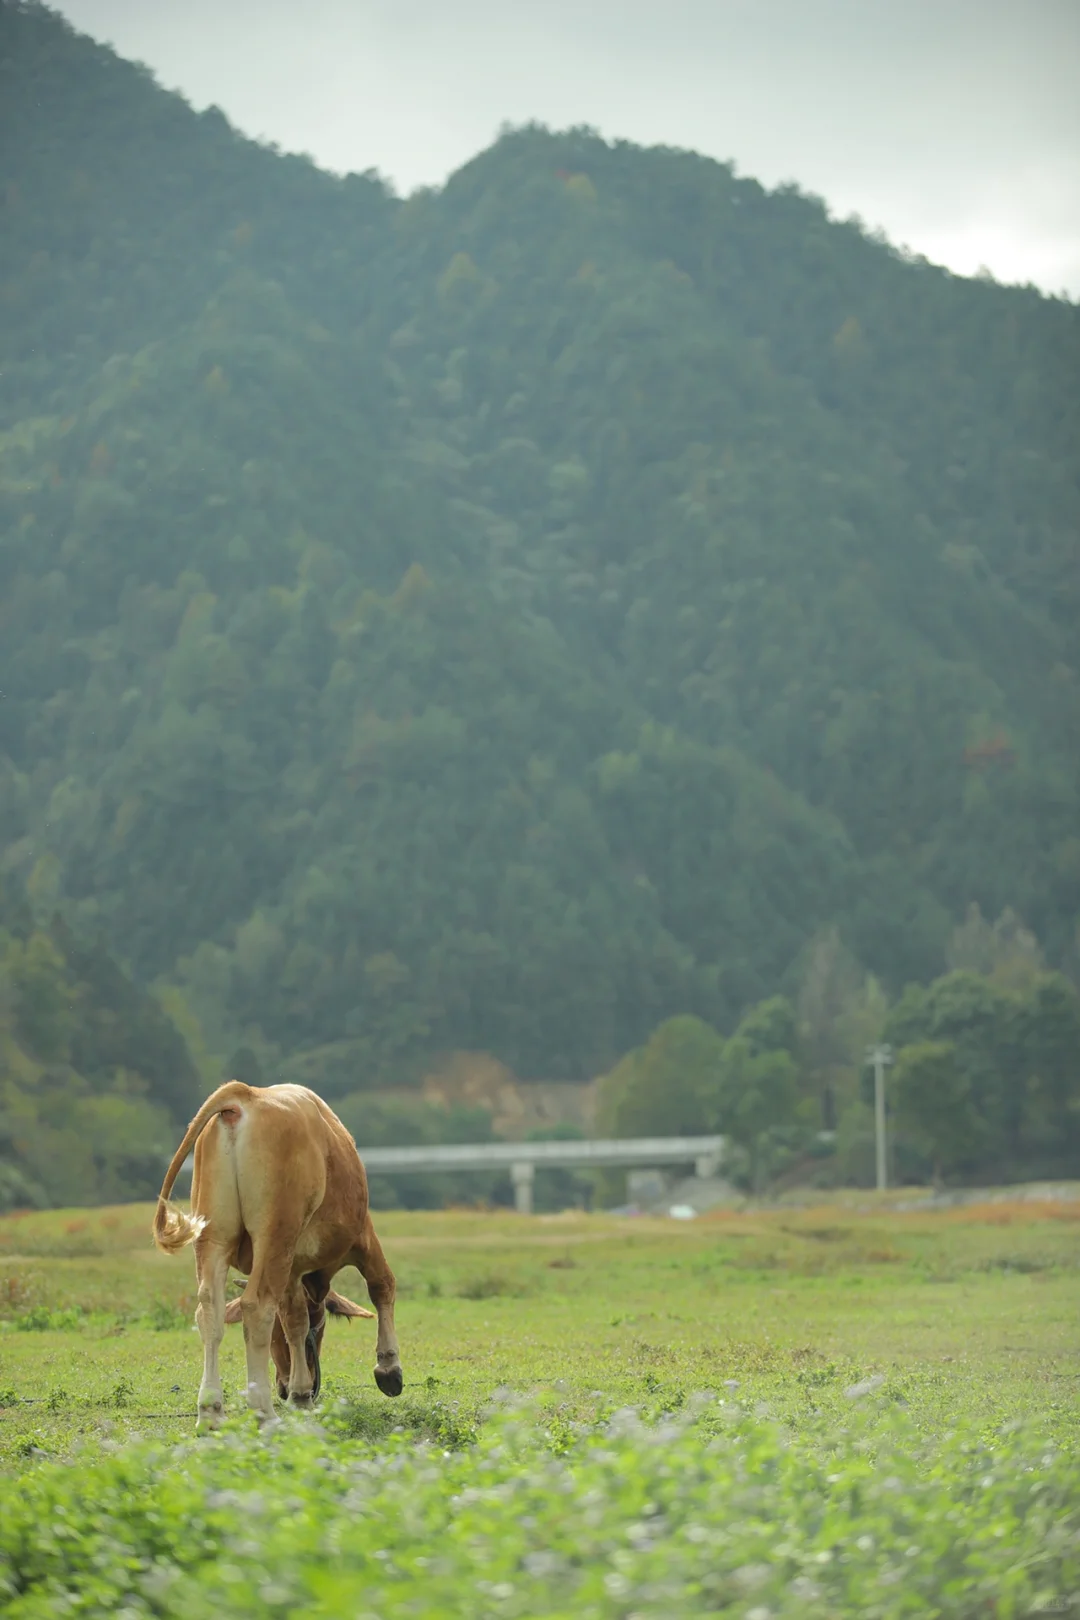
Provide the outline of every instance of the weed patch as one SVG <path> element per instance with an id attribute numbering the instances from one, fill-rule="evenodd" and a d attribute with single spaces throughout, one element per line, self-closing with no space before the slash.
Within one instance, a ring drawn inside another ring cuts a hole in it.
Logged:
<path id="1" fill-rule="evenodd" d="M 406 1435 L 417 1441 L 425 1441 L 456 1450 L 476 1442 L 482 1420 L 479 1409 L 454 1401 L 408 1397 L 391 1405 L 384 1400 L 345 1397 L 339 1400 L 319 1418 L 328 1431 L 345 1439 L 379 1443 L 394 1435 Z"/>
<path id="2" fill-rule="evenodd" d="M 460 1298 L 473 1301 L 479 1301 L 504 1296 L 519 1298 L 525 1297 L 529 1290 L 521 1279 L 511 1277 L 502 1272 L 490 1271 L 463 1280 L 458 1287 L 458 1294 Z"/>
<path id="3" fill-rule="evenodd" d="M 21 1332 L 71 1331 L 83 1327 L 85 1322 L 84 1313 L 76 1308 L 64 1309 L 53 1309 L 44 1305 L 37 1305 L 13 1318 L 15 1328 Z"/>
<path id="4" fill-rule="evenodd" d="M 1008 1274 L 1031 1275 L 1056 1269 L 1060 1262 L 1056 1259 L 1048 1256 L 1036 1254 L 1008 1254 L 992 1256 L 976 1263 L 975 1269 L 986 1272 L 996 1272 Z"/>
<path id="5" fill-rule="evenodd" d="M 194 1305 L 189 1295 L 183 1295 L 177 1300 L 158 1299 L 153 1301 L 148 1310 L 135 1320 L 139 1325 L 143 1325 L 156 1332 L 181 1331 L 190 1327 L 194 1320 Z"/>
<path id="6" fill-rule="evenodd" d="M 32 1290 L 26 1279 L 19 1275 L 10 1275 L 0 1279 L 0 1317 L 14 1316 L 23 1312 L 29 1307 L 32 1297 Z"/>

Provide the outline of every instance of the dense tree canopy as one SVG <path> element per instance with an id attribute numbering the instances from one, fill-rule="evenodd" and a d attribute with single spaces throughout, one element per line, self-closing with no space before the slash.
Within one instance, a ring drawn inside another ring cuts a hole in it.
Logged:
<path id="1" fill-rule="evenodd" d="M 59 918 L 49 928 L 36 927 L 27 907 L 0 884 L 0 1210 L 40 1203 L 88 1203 L 155 1194 L 179 1127 L 197 1108 L 203 1088 L 181 1037 L 154 998 L 136 988 L 101 946 L 76 941 Z"/>
<path id="2" fill-rule="evenodd" d="M 900 1047 L 894 1081 L 900 1129 L 923 1150 L 939 1173 L 997 1179 L 1041 1173 L 1073 1174 L 1080 1154 L 1080 998 L 1061 974 L 1035 973 L 1022 989 L 1004 989 L 981 974 L 957 970 L 925 987 L 909 986 L 888 1017 L 885 1034 Z"/>
<path id="3" fill-rule="evenodd" d="M 375 175 L 336 179 L 238 136 L 216 110 L 202 115 L 38 6 L 0 0 L 0 822 L 4 867 L 43 918 L 61 906 L 78 938 L 97 937 L 222 1059 L 243 1040 L 269 1077 L 307 1079 L 332 1097 L 412 1079 L 437 1050 L 488 1049 L 523 1075 L 584 1078 L 606 1070 L 674 1015 L 732 1034 L 746 1009 L 783 989 L 792 996 L 829 1126 L 841 1068 L 824 1009 L 850 979 L 849 1031 L 866 1025 L 866 973 L 888 994 L 943 973 L 950 933 L 975 903 L 991 918 L 1013 907 L 1055 968 L 1067 965 L 1080 913 L 1080 479 L 1080 312 L 1034 291 L 960 279 L 894 250 L 790 187 L 771 193 L 696 155 L 529 127 L 508 133 L 439 189 L 399 201 Z M 909 1088 L 952 1064 L 1001 1133 L 1022 1129 L 938 1009 L 913 1025 Z M 1048 1050 L 1037 1069 L 1047 1132 L 1069 1060 Z M 758 1097 L 788 1095 L 790 1074 L 766 1053 Z M 48 999 L 46 958 L 21 968 Z M 800 991 L 815 939 L 818 979 Z"/>

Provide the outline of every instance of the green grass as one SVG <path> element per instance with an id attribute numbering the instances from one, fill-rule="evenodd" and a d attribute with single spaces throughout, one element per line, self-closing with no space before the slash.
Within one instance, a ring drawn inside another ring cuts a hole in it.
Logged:
<path id="1" fill-rule="evenodd" d="M 324 1354 L 324 1388 L 398 1422 L 414 1422 L 433 1400 L 475 1413 L 497 1387 L 542 1390 L 574 1421 L 628 1401 L 659 1410 L 699 1390 L 724 1391 L 733 1379 L 743 1400 L 766 1400 L 785 1416 L 843 1407 L 845 1386 L 876 1374 L 929 1433 L 959 1411 L 988 1429 L 1017 1416 L 1036 1415 L 1053 1439 L 1074 1439 L 1080 1419 L 1077 1397 L 1080 1205 L 1012 1206 L 940 1215 L 862 1217 L 837 1209 L 681 1223 L 582 1216 L 534 1218 L 480 1214 L 387 1214 L 378 1224 L 399 1280 L 398 1320 L 408 1398 L 394 1404 L 379 1396 L 372 1382 L 374 1323 L 330 1321 Z M 56 1457 L 98 1432 L 181 1439 L 190 1432 L 202 1360 L 193 1324 L 194 1275 L 191 1257 L 164 1258 L 149 1245 L 149 1205 L 113 1211 L 57 1212 L 0 1221 L 0 1388 L 10 1396 L 0 1417 L 0 1467 L 28 1442 Z M 227 1399 L 238 1412 L 244 1379 L 241 1331 L 229 1329 L 223 1355 Z M 342 1290 L 366 1298 L 356 1273 L 340 1278 Z M 121 1407 L 113 1394 L 122 1381 L 133 1393 Z"/>
<path id="2" fill-rule="evenodd" d="M 150 1206 L 0 1220 L 0 1572 L 7 1556 L 12 1616 L 53 1614 L 59 1591 L 86 1585 L 80 1559 L 107 1583 L 71 1613 L 612 1616 L 741 1613 L 1020 1614 L 1078 1587 L 1080 1204 L 1008 1204 L 937 1214 L 859 1214 L 849 1208 L 729 1216 L 690 1223 L 577 1215 L 385 1214 L 377 1225 L 399 1280 L 398 1324 L 407 1393 L 397 1402 L 380 1397 L 372 1382 L 374 1323 L 330 1321 L 324 1351 L 324 1404 L 316 1418 L 291 1416 L 276 1437 L 258 1439 L 243 1405 L 242 1332 L 229 1329 L 222 1363 L 231 1418 L 223 1438 L 192 1443 L 201 1352 L 192 1324 L 193 1262 L 159 1256 L 148 1243 Z M 262 1509 L 227 1533 L 229 1493 L 261 1493 Z M 230 1588 L 228 1569 L 262 1579 L 270 1598 Z M 333 1578 L 320 1576 L 317 1549 L 334 1543 Z M 195 1551 L 177 1547 L 193 1514 Z M 339 1286 L 364 1299 L 353 1272 Z"/>

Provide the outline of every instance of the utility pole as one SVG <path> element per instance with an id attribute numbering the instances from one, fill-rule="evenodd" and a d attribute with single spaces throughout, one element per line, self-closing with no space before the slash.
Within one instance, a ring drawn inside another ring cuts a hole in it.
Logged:
<path id="1" fill-rule="evenodd" d="M 890 1046 L 878 1043 L 866 1049 L 866 1062 L 873 1067 L 875 1076 L 875 1126 L 876 1148 L 876 1173 L 877 1189 L 882 1192 L 887 1186 L 885 1118 L 885 1098 L 884 1075 L 885 1068 L 893 1062 L 893 1052 Z"/>

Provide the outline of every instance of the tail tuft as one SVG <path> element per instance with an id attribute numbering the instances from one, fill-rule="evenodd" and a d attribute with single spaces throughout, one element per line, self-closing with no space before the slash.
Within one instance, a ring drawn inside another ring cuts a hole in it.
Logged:
<path id="1" fill-rule="evenodd" d="M 201 1215 L 189 1215 L 175 1208 L 163 1198 L 159 1198 L 154 1221 L 153 1234 L 155 1245 L 164 1252 L 172 1254 L 178 1252 L 198 1237 L 208 1223 Z"/>

